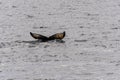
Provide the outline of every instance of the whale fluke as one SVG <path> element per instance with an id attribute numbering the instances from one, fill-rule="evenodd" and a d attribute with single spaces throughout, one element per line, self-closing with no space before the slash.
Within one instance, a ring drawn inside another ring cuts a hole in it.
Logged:
<path id="1" fill-rule="evenodd" d="M 65 36 L 66 32 L 65 34 L 65 30 L 63 33 L 57 33 L 52 35 L 48 37 L 40 34 L 30 32 L 30 34 L 33 38 L 44 41 L 54 40 L 57 39 L 62 40 Z"/>
<path id="2" fill-rule="evenodd" d="M 48 40 L 48 37 L 45 36 L 40 34 L 30 32 L 30 34 L 33 38 L 38 39 L 44 41 Z"/>
<path id="3" fill-rule="evenodd" d="M 65 31 L 62 33 L 57 33 L 49 37 L 49 41 L 50 40 L 60 39 L 60 40 L 64 38 L 65 36 Z"/>

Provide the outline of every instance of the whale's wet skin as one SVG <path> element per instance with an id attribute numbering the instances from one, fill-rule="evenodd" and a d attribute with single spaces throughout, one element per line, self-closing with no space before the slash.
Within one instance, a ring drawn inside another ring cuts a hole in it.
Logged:
<path id="1" fill-rule="evenodd" d="M 0 3 L 0 80 L 119 80 L 120 78 L 120 17 L 120 0 L 2 0 Z M 46 42 L 42 42 L 31 37 L 29 33 L 33 32 L 48 36 L 52 35 L 59 32 L 64 32 L 62 31 L 66 31 L 65 37 L 61 40 L 51 40 Z"/>

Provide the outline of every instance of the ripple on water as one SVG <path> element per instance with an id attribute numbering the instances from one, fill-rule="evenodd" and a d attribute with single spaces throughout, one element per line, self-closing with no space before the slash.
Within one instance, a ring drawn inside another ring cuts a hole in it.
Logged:
<path id="1" fill-rule="evenodd" d="M 76 42 L 87 42 L 89 40 L 73 40 Z"/>
<path id="2" fill-rule="evenodd" d="M 18 46 L 21 46 L 22 44 L 22 42 L 20 41 L 13 41 L 11 42 L 0 42 L 0 48 L 6 48 L 10 47 L 10 48 Z"/>

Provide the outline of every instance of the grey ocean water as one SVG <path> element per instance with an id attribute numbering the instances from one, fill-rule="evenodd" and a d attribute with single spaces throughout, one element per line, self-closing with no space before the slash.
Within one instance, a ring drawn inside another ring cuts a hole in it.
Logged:
<path id="1" fill-rule="evenodd" d="M 120 80 L 120 0 L 0 0 L 0 80 Z M 66 30 L 66 35 L 64 39 L 65 43 L 55 42 L 57 41 L 49 42 L 38 42 L 30 36 L 29 32 L 33 32 L 42 34 L 48 36 L 58 32 L 62 32 Z"/>

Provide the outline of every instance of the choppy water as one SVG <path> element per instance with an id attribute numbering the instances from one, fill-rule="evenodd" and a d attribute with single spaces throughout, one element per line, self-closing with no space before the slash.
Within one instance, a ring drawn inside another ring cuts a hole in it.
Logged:
<path id="1" fill-rule="evenodd" d="M 120 37 L 120 0 L 62 0 L 1 0 L 0 3 L 0 80 L 119 80 L 120 76 Z M 33 32 L 42 34 L 48 36 L 58 32 L 62 32 L 66 30 L 66 36 L 63 40 L 66 42 L 62 43 L 57 41 L 45 42 L 40 42 L 35 40 L 30 36 L 29 32 Z"/>

